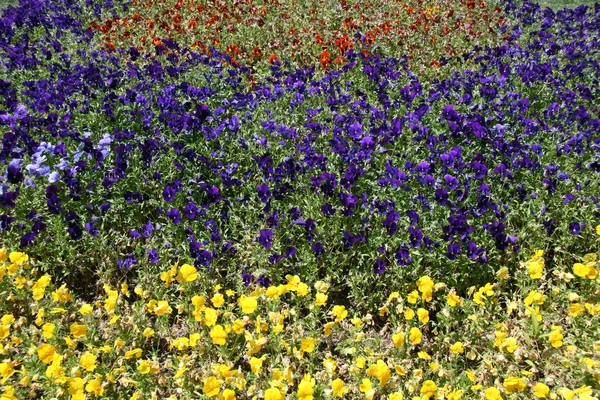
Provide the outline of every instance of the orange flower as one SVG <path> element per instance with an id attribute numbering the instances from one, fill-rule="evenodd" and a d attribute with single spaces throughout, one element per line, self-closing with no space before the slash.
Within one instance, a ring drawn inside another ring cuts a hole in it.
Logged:
<path id="1" fill-rule="evenodd" d="M 343 65 L 344 64 L 347 62 L 346 58 L 342 56 L 338 56 L 334 61 L 335 63 Z"/>
<path id="2" fill-rule="evenodd" d="M 238 46 L 235 44 L 234 44 L 227 47 L 227 50 L 229 53 L 238 55 L 240 54 L 240 50 Z"/>
<path id="3" fill-rule="evenodd" d="M 330 65 L 331 61 L 330 53 L 326 50 L 324 50 L 319 56 L 319 61 L 323 69 L 327 69 Z"/>
<path id="4" fill-rule="evenodd" d="M 324 40 L 323 36 L 318 33 L 315 34 L 315 39 L 316 43 L 320 45 L 323 44 L 323 38 Z"/>
<path id="5" fill-rule="evenodd" d="M 274 53 L 272 53 L 269 58 L 268 60 L 269 64 L 273 64 L 275 61 L 279 60 L 278 56 Z"/>

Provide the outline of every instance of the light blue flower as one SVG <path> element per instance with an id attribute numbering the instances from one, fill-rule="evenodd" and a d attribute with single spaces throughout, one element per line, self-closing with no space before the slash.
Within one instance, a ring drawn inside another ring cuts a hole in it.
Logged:
<path id="1" fill-rule="evenodd" d="M 50 173 L 48 177 L 48 179 L 49 183 L 53 183 L 57 182 L 60 178 L 60 176 L 58 172 L 54 171 L 55 172 Z"/>

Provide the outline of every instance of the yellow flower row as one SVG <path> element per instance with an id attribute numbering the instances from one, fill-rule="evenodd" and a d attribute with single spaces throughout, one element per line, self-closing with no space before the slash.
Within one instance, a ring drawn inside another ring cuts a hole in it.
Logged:
<path id="1" fill-rule="evenodd" d="M 393 290 L 375 315 L 359 315 L 350 305 L 328 304 L 331 293 L 328 283 L 320 281 L 311 287 L 296 276 L 287 276 L 285 284 L 262 287 L 226 289 L 216 285 L 210 293 L 199 293 L 194 283 L 201 278 L 199 271 L 189 264 L 175 265 L 159 275 L 166 291 L 155 294 L 139 284 L 131 294 L 124 283 L 118 290 L 105 283 L 104 295 L 86 304 L 64 285 L 54 284 L 50 275 L 40 275 L 25 253 L 1 251 L 0 256 L 0 295 L 8 300 L 0 307 L 0 374 L 2 400 L 22 397 L 113 398 L 197 398 L 200 394 L 208 398 L 298 399 L 328 398 L 449 399 L 476 398 L 499 399 L 516 395 L 540 398 L 593 399 L 593 390 L 581 382 L 593 379 L 600 383 L 600 338 L 595 288 L 580 284 L 595 279 L 596 254 L 589 254 L 569 272 L 557 270 L 545 274 L 544 252 L 539 251 L 514 272 L 518 293 L 510 291 L 508 268 L 498 271 L 496 280 L 461 294 L 428 276 L 421 276 L 408 294 Z"/>

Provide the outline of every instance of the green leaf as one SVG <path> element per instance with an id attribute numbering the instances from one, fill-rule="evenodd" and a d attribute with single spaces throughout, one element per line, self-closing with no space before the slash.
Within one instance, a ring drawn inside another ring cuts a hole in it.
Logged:
<path id="1" fill-rule="evenodd" d="M 533 333 L 534 338 L 537 338 L 540 328 L 539 323 L 536 317 L 537 315 L 535 308 L 532 307 L 531 319 L 532 323 Z"/>

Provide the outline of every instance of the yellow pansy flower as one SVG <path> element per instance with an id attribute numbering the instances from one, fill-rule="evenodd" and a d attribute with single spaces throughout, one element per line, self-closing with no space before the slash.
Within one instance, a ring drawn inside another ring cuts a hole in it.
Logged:
<path id="1" fill-rule="evenodd" d="M 420 390 L 423 399 L 426 400 L 430 399 L 435 393 L 438 389 L 437 385 L 431 380 L 425 380 Z"/>
<path id="2" fill-rule="evenodd" d="M 450 346 L 450 350 L 453 351 L 451 352 L 457 355 L 459 354 L 463 354 L 464 352 L 464 348 L 462 342 L 459 341 Z"/>
<path id="3" fill-rule="evenodd" d="M 333 307 L 332 312 L 335 317 L 335 322 L 338 323 L 340 322 L 347 317 L 348 313 L 344 305 L 337 305 Z"/>
<path id="4" fill-rule="evenodd" d="M 485 394 L 485 396 L 486 400 L 502 400 L 501 392 L 496 388 L 494 387 L 493 387 L 486 389 Z"/>
<path id="5" fill-rule="evenodd" d="M 93 307 L 89 304 L 85 303 L 79 308 L 79 312 L 81 315 L 85 315 L 90 314 L 93 312 Z"/>
<path id="6" fill-rule="evenodd" d="M 225 300 L 223 294 L 219 293 L 216 293 L 211 299 L 211 301 L 214 307 L 216 308 L 220 308 L 225 304 Z"/>
<path id="7" fill-rule="evenodd" d="M 307 352 L 309 353 L 314 351 L 315 350 L 316 340 L 312 338 L 306 338 L 301 341 L 300 351 L 303 352 Z"/>
<path id="8" fill-rule="evenodd" d="M 560 326 L 556 328 L 558 329 L 553 329 L 550 333 L 548 337 L 548 340 L 552 346 L 552 347 L 557 348 L 562 346 L 564 337 L 561 332 Z"/>
<path id="9" fill-rule="evenodd" d="M 410 332 L 409 339 L 413 345 L 417 345 L 421 343 L 422 339 L 422 334 L 420 330 L 418 328 L 414 327 L 410 329 Z"/>
<path id="10" fill-rule="evenodd" d="M 204 381 L 203 390 L 204 394 L 209 397 L 213 397 L 218 395 L 220 391 L 221 386 L 223 385 L 224 381 L 216 378 L 213 376 L 210 377 Z"/>
<path id="11" fill-rule="evenodd" d="M 310 374 L 306 374 L 298 386 L 298 390 L 297 394 L 298 400 L 313 400 L 314 389 L 315 383 L 315 379 L 310 376 Z"/>
<path id="12" fill-rule="evenodd" d="M 510 394 L 519 391 L 519 392 L 524 390 L 527 386 L 525 382 L 522 378 L 518 377 L 509 377 L 504 380 L 503 384 L 506 391 L 506 393 Z"/>
<path id="13" fill-rule="evenodd" d="M 88 382 L 85 387 L 86 392 L 91 393 L 92 393 L 97 396 L 101 396 L 104 392 L 104 387 L 103 389 L 102 384 L 101 375 L 96 375 L 96 378 L 92 380 L 88 381 Z"/>
<path id="14" fill-rule="evenodd" d="M 326 302 L 328 298 L 329 297 L 325 294 L 320 292 L 316 294 L 315 301 L 315 306 L 321 306 L 325 305 Z"/>
<path id="15" fill-rule="evenodd" d="M 142 349 L 138 348 L 135 348 L 135 349 L 128 351 L 124 354 L 124 358 L 127 359 L 136 358 L 140 358 L 142 355 Z"/>
<path id="16" fill-rule="evenodd" d="M 154 364 L 154 363 L 147 360 L 142 360 L 138 366 L 138 370 L 141 374 L 145 375 L 146 374 L 152 374 L 158 371 L 159 370 L 158 366 Z"/>
<path id="17" fill-rule="evenodd" d="M 419 292 L 416 290 L 413 291 L 407 295 L 407 301 L 411 304 L 415 304 L 418 302 L 419 298 Z"/>
<path id="18" fill-rule="evenodd" d="M 344 397 L 347 392 L 349 391 L 345 384 L 343 380 L 338 378 L 333 381 L 332 380 L 332 385 L 333 395 L 340 398 Z"/>
<path id="19" fill-rule="evenodd" d="M 28 255 L 24 253 L 20 252 L 12 252 L 9 254 L 9 258 L 10 262 L 21 266 L 22 265 L 26 263 L 29 259 Z"/>
<path id="20" fill-rule="evenodd" d="M 42 327 L 42 333 L 44 337 L 44 338 L 48 339 L 52 338 L 55 329 L 55 325 L 51 323 L 45 323 Z"/>
<path id="21" fill-rule="evenodd" d="M 533 388 L 533 394 L 538 398 L 546 398 L 550 391 L 550 388 L 546 385 L 544 383 L 538 382 Z"/>
<path id="22" fill-rule="evenodd" d="M 536 259 L 532 259 L 528 261 L 527 260 L 526 267 L 527 265 L 529 275 L 531 279 L 541 279 L 543 273 L 544 267 L 544 263 L 543 258 L 538 258 Z"/>
<path id="23" fill-rule="evenodd" d="M 427 324 L 425 323 L 429 322 L 429 313 L 426 309 L 422 308 L 420 308 L 417 310 L 417 314 L 419 321 L 423 324 Z"/>
<path id="24" fill-rule="evenodd" d="M 168 300 L 162 300 L 157 302 L 156 307 L 154 307 L 153 312 L 157 315 L 165 315 L 170 314 L 172 313 L 172 309 L 169 304 Z"/>
<path id="25" fill-rule="evenodd" d="M 225 345 L 226 343 L 227 337 L 227 333 L 221 325 L 215 325 L 211 330 L 210 332 L 210 336 L 214 344 L 219 345 Z"/>
<path id="26" fill-rule="evenodd" d="M 272 388 L 267 389 L 264 394 L 264 400 L 282 400 L 284 399 L 284 395 L 282 393 L 279 388 L 274 387 L 270 387 Z"/>
<path id="27" fill-rule="evenodd" d="M 79 324 L 75 323 L 73 323 L 70 327 L 70 331 L 71 335 L 75 338 L 79 338 L 85 336 L 87 333 L 87 329 L 86 325 Z"/>
<path id="28" fill-rule="evenodd" d="M 196 269 L 194 266 L 187 264 L 183 264 L 185 265 L 182 265 L 177 276 L 177 280 L 179 283 L 186 282 L 190 282 L 194 281 L 198 278 L 198 274 Z"/>
<path id="29" fill-rule="evenodd" d="M 447 298 L 447 303 L 452 307 L 454 307 L 462 303 L 463 299 L 454 293 L 450 293 L 452 294 L 447 295 L 446 300 Z"/>
<path id="30" fill-rule="evenodd" d="M 242 295 L 238 300 L 238 305 L 242 308 L 242 312 L 245 314 L 251 314 L 256 310 L 257 306 L 257 302 L 256 297 L 248 297 L 244 295 Z"/>
<path id="31" fill-rule="evenodd" d="M 54 354 L 55 354 L 55 348 L 53 345 L 47 344 L 43 344 L 38 347 L 37 352 L 38 357 L 43 363 L 48 364 L 52 362 Z"/>
<path id="32" fill-rule="evenodd" d="M 81 355 L 79 365 L 85 370 L 89 372 L 91 372 L 95 370 L 96 366 L 96 361 L 97 357 L 93 354 L 89 352 L 85 352 L 85 353 Z"/>
<path id="33" fill-rule="evenodd" d="M 405 341 L 405 337 L 404 333 L 400 332 L 399 332 L 392 335 L 392 339 L 395 347 L 397 348 L 401 347 L 404 343 Z"/>

